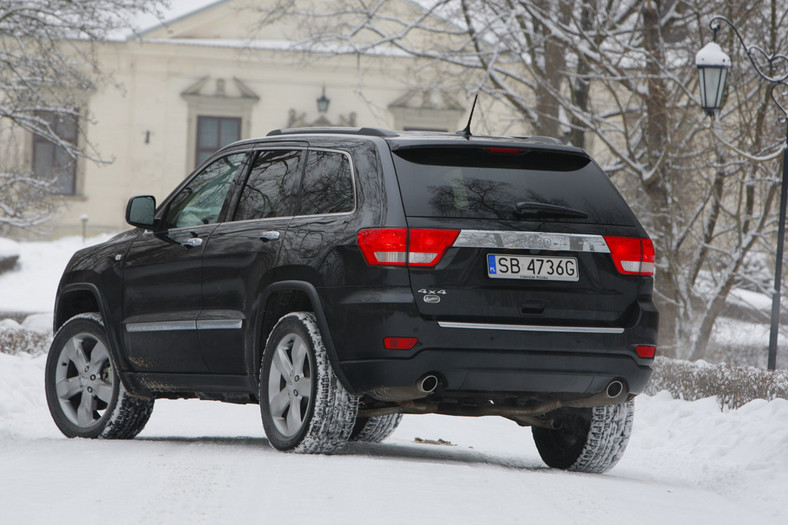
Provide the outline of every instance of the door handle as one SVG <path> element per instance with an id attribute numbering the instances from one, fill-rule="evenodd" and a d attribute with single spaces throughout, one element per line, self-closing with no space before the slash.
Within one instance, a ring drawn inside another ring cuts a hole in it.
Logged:
<path id="1" fill-rule="evenodd" d="M 265 231 L 260 234 L 259 238 L 264 242 L 272 241 L 274 240 L 278 240 L 280 236 L 280 232 L 278 231 Z"/>
<path id="2" fill-rule="evenodd" d="M 185 247 L 189 248 L 193 248 L 201 246 L 203 244 L 203 240 L 201 238 L 197 237 L 193 237 L 183 241 L 181 244 Z"/>

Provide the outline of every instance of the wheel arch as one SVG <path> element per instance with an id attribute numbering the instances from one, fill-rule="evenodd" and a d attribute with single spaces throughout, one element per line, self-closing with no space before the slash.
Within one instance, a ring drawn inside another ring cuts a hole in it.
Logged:
<path id="1" fill-rule="evenodd" d="M 91 312 L 98 312 L 104 321 L 105 334 L 108 340 L 110 357 L 126 390 L 135 395 L 147 395 L 134 388 L 136 383 L 127 379 L 126 375 L 125 360 L 121 358 L 120 350 L 122 347 L 120 339 L 121 335 L 112 319 L 108 302 L 97 285 L 87 282 L 65 284 L 59 291 L 55 303 L 53 322 L 53 333 L 57 332 L 64 323 L 76 315 Z"/>
<path id="2" fill-rule="evenodd" d="M 104 302 L 98 287 L 89 283 L 78 283 L 64 286 L 60 291 L 56 300 L 53 321 L 53 332 L 57 332 L 60 327 L 67 321 L 74 316 L 82 313 L 95 312 L 100 313 L 106 320 L 106 309 L 103 303 Z"/>
<path id="3" fill-rule="evenodd" d="M 267 287 L 262 295 L 260 303 L 261 307 L 259 317 L 255 326 L 259 332 L 254 337 L 255 342 L 248 358 L 248 368 L 258 374 L 263 351 L 269 335 L 278 320 L 283 316 L 291 312 L 300 311 L 310 311 L 314 313 L 334 373 L 347 389 L 349 384 L 341 369 L 337 364 L 338 356 L 336 351 L 320 297 L 314 285 L 308 281 L 288 280 L 275 283 Z"/>

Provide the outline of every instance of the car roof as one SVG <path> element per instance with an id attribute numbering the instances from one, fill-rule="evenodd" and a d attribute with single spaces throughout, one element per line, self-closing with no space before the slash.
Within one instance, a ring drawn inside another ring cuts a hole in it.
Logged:
<path id="1" fill-rule="evenodd" d="M 297 128 L 272 130 L 267 136 L 280 139 L 290 138 L 294 140 L 303 140 L 310 135 L 317 136 L 331 135 L 361 137 L 377 137 L 385 139 L 393 150 L 404 148 L 423 147 L 462 147 L 467 146 L 486 147 L 505 147 L 556 150 L 568 153 L 587 155 L 585 151 L 570 145 L 566 145 L 556 138 L 539 136 L 518 137 L 474 135 L 467 136 L 460 132 L 454 133 L 431 131 L 395 131 L 382 128 L 362 127 L 319 127 L 315 128 Z"/>

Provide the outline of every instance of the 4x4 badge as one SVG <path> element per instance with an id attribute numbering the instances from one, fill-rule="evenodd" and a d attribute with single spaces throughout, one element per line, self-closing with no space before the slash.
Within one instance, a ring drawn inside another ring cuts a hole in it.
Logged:
<path id="1" fill-rule="evenodd" d="M 446 290 L 442 289 L 438 290 L 432 290 L 423 288 L 418 290 L 418 293 L 425 294 L 423 298 L 423 302 L 430 304 L 438 304 L 441 300 L 441 295 L 445 295 L 447 294 Z"/>

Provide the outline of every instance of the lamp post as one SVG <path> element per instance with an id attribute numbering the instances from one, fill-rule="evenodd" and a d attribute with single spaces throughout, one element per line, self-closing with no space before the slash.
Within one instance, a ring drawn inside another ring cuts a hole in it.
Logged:
<path id="1" fill-rule="evenodd" d="M 776 366 L 776 356 L 779 331 L 781 286 L 786 216 L 786 203 L 788 199 L 788 164 L 785 157 L 788 152 L 788 110 L 775 98 L 775 90 L 779 85 L 788 89 L 788 74 L 774 75 L 775 66 L 787 60 L 786 55 L 768 54 L 758 46 L 747 46 L 734 24 L 725 17 L 715 16 L 709 24 L 714 34 L 714 41 L 703 47 L 696 55 L 696 64 L 699 71 L 702 107 L 707 114 L 713 117 L 721 108 L 727 72 L 730 67 L 730 59 L 716 42 L 716 35 L 723 22 L 731 28 L 744 49 L 750 62 L 758 75 L 770 85 L 770 96 L 783 114 L 786 125 L 786 142 L 784 146 L 776 260 L 772 303 L 768 361 L 768 370 L 774 370 Z M 768 65 L 768 74 L 763 71 L 754 58 L 756 57 Z"/>

